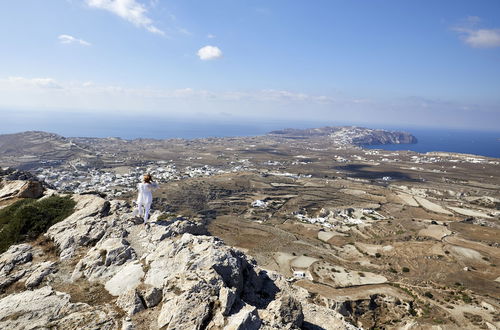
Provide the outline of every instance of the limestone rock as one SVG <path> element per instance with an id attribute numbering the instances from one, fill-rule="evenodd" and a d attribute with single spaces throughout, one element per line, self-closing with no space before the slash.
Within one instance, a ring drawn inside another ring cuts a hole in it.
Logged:
<path id="1" fill-rule="evenodd" d="M 258 315 L 255 307 L 249 306 L 245 306 L 247 307 L 241 309 L 238 313 L 230 317 L 227 324 L 223 329 L 226 330 L 255 330 L 261 328 L 261 321 Z"/>
<path id="2" fill-rule="evenodd" d="M 11 274 L 5 276 L 5 275 L 0 277 L 0 290 L 2 290 L 7 287 L 16 282 L 20 279 L 26 274 L 26 270 L 19 270 L 19 271 L 11 273 Z"/>
<path id="3" fill-rule="evenodd" d="M 0 300 L 0 328 L 5 329 L 40 329 L 53 328 L 76 329 L 90 329 L 94 328 L 105 329 L 112 329 L 117 327 L 116 316 L 113 311 L 106 307 L 101 306 L 97 307 L 92 307 L 86 304 L 80 303 L 71 303 L 69 294 L 54 291 L 51 287 L 47 286 L 36 290 L 10 295 Z"/>
<path id="4" fill-rule="evenodd" d="M 31 245 L 27 244 L 20 244 L 11 246 L 8 250 L 1 255 L 0 260 L 0 276 L 4 276 L 9 274 L 17 265 L 23 264 L 31 261 L 33 256 L 32 249 Z"/>
<path id="5" fill-rule="evenodd" d="M 107 238 L 98 242 L 95 247 L 91 248 L 85 257 L 80 260 L 76 266 L 72 276 L 72 280 L 76 280 L 82 277 L 85 277 L 91 280 L 104 282 L 108 280 L 118 272 L 123 264 L 129 260 L 136 258 L 135 252 L 126 240 L 121 238 Z"/>
<path id="6" fill-rule="evenodd" d="M 113 295 L 116 296 L 127 290 L 136 288 L 140 283 L 144 275 L 144 272 L 140 263 L 136 261 L 130 262 L 125 265 L 108 281 L 106 282 L 105 287 L 108 292 Z"/>
<path id="7" fill-rule="evenodd" d="M 257 268 L 254 260 L 235 248 L 231 248 L 215 237 L 205 236 L 205 222 L 179 218 L 168 221 L 157 221 L 147 226 L 135 224 L 128 203 L 120 201 L 108 201 L 94 194 L 72 196 L 77 203 L 75 213 L 51 227 L 46 234 L 60 250 L 60 262 L 48 261 L 33 265 L 29 263 L 33 257 L 44 259 L 44 250 L 25 244 L 16 245 L 0 256 L 0 290 L 22 279 L 28 291 L 9 295 L 0 300 L 0 328 L 14 328 L 115 329 L 120 327 L 120 319 L 122 329 L 147 328 L 182 329 L 297 329 L 305 324 L 323 326 L 332 324 L 331 329 L 348 329 L 344 320 L 334 309 L 310 307 L 307 290 L 293 288 L 282 275 Z M 57 292 L 48 286 L 36 289 L 50 273 L 50 283 L 67 282 L 57 287 L 72 294 L 74 300 L 82 299 L 89 303 L 71 303 L 69 294 Z M 97 282 L 118 299 L 114 301 Z M 132 321 L 131 316 L 146 309 L 143 313 Z M 123 309 L 129 318 L 116 311 L 117 307 Z M 134 324 L 139 318 L 144 324 Z M 69 278 L 78 282 L 68 283 Z"/>
<path id="8" fill-rule="evenodd" d="M 14 180 L 12 181 L 6 181 L 0 182 L 0 200 L 6 200 L 12 198 L 38 198 L 42 196 L 44 191 L 44 188 L 41 182 L 35 181 Z"/>
<path id="9" fill-rule="evenodd" d="M 129 317 L 126 318 L 122 320 L 122 325 L 121 330 L 132 330 L 136 329 L 133 322 L 131 321 Z"/>
<path id="10" fill-rule="evenodd" d="M 222 315 L 226 316 L 230 314 L 231 309 L 236 300 L 237 296 L 235 292 L 235 290 L 229 288 L 223 287 L 222 289 L 221 287 L 219 294 L 219 298 L 221 309 Z"/>
<path id="11" fill-rule="evenodd" d="M 79 246 L 86 246 L 95 243 L 105 235 L 107 229 L 112 225 L 111 219 L 101 217 L 109 211 L 110 204 L 104 199 L 98 196 L 92 195 L 75 195 L 73 198 L 77 204 L 76 204 L 74 213 L 64 220 L 52 226 L 45 235 L 54 241 L 54 242 L 61 251 L 60 258 L 63 260 L 71 257 Z"/>
<path id="12" fill-rule="evenodd" d="M 194 236 L 190 234 L 184 234 L 180 239 L 175 241 L 169 240 L 162 241 L 154 252 L 147 256 L 146 261 L 149 265 L 149 270 L 145 279 L 145 283 L 157 287 L 161 287 L 167 277 L 175 276 L 177 274 L 193 273 L 193 270 L 205 270 L 214 269 L 221 277 L 227 286 L 241 290 L 243 286 L 243 257 L 238 254 L 238 252 L 224 245 L 223 242 L 213 237 L 201 236 Z"/>
<path id="13" fill-rule="evenodd" d="M 145 309 L 145 307 L 142 302 L 140 297 L 136 289 L 130 289 L 120 295 L 116 302 L 118 306 L 124 310 L 127 314 L 131 316 Z"/>
<path id="14" fill-rule="evenodd" d="M 42 282 L 45 277 L 54 271 L 55 267 L 55 262 L 52 262 L 48 261 L 43 263 L 37 266 L 37 267 L 26 280 L 25 283 L 26 288 L 31 289 L 37 286 Z"/>
<path id="15" fill-rule="evenodd" d="M 163 292 L 162 289 L 157 288 L 153 287 L 148 287 L 148 288 L 141 290 L 141 296 L 142 296 L 147 308 L 151 308 L 157 306 L 161 301 L 163 296 Z"/>
<path id="16" fill-rule="evenodd" d="M 360 330 L 359 328 L 351 324 L 344 320 L 342 316 L 331 309 L 321 306 L 313 304 L 303 304 L 304 322 L 308 324 L 308 328 L 314 329 L 335 330 Z"/>
<path id="17" fill-rule="evenodd" d="M 158 241 L 162 241 L 166 238 L 177 236 L 187 233 L 194 235 L 206 235 L 207 233 L 205 226 L 205 222 L 201 220 L 195 221 L 180 217 L 182 218 L 177 218 L 167 221 L 159 221 L 156 223 L 163 228 L 163 231 L 158 231 L 153 238 Z"/>
<path id="18" fill-rule="evenodd" d="M 27 181 L 21 188 L 16 197 L 23 198 L 30 198 L 35 199 L 40 197 L 43 196 L 44 190 L 44 188 L 41 182 L 37 181 Z"/>
<path id="19" fill-rule="evenodd" d="M 175 295 L 163 301 L 163 305 L 158 318 L 158 328 L 166 327 L 166 329 L 201 329 L 203 324 L 207 321 L 211 314 L 214 301 L 212 294 L 212 288 L 208 285 L 202 282 L 199 282 L 183 293 L 177 296 Z"/>
<path id="20" fill-rule="evenodd" d="M 301 304 L 294 298 L 289 295 L 285 295 L 270 303 L 266 311 L 268 313 L 270 321 L 269 325 L 274 328 L 287 329 L 300 329 L 303 323 L 304 317 Z"/>

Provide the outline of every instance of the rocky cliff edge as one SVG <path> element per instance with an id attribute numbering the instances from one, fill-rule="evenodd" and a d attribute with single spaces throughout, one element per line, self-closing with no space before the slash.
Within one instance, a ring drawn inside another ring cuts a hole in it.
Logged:
<path id="1" fill-rule="evenodd" d="M 133 217 L 131 207 L 124 201 L 108 201 L 96 195 L 74 195 L 75 213 L 53 226 L 37 241 L 12 246 L 0 256 L 0 328 L 7 329 L 282 329 L 356 329 L 333 310 L 308 302 L 309 292 L 293 287 L 279 274 L 261 269 L 251 257 L 236 249 L 225 245 L 223 241 L 206 235 L 204 219 L 173 218 L 167 221 L 157 221 L 147 226 L 142 224 L 140 219 Z"/>

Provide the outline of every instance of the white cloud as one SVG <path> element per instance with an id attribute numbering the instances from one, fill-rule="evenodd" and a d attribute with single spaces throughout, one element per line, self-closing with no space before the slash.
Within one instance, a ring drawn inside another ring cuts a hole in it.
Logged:
<path id="1" fill-rule="evenodd" d="M 500 29 L 479 29 L 477 30 L 468 30 L 464 31 L 465 36 L 464 34 L 463 38 L 465 42 L 469 45 L 473 47 L 480 48 L 487 48 L 500 47 Z"/>
<path id="2" fill-rule="evenodd" d="M 207 37 L 208 39 L 212 39 L 216 38 L 216 36 L 212 34 L 208 34 Z"/>
<path id="3" fill-rule="evenodd" d="M 85 102 L 85 106 L 91 109 L 100 109 L 108 107 L 118 109 L 122 106 L 125 110 L 132 107 L 136 110 L 144 109 L 145 105 L 155 104 L 158 109 L 166 107 L 173 102 L 192 102 L 216 104 L 264 104 L 272 104 L 285 106 L 303 104 L 311 105 L 332 104 L 337 101 L 328 96 L 312 95 L 284 90 L 231 91 L 216 92 L 202 89 L 185 88 L 175 89 L 153 88 L 131 88 L 114 85 L 104 85 L 88 81 L 59 82 L 51 78 L 36 78 L 11 77 L 4 79 L 0 79 L 0 107 L 7 104 L 7 100 L 12 105 L 23 105 L 33 107 L 38 103 L 56 107 L 69 108 L 77 107 L 76 101 Z"/>
<path id="4" fill-rule="evenodd" d="M 451 126 L 486 129 L 496 129 L 500 108 L 499 104 L 467 104 L 420 98 L 383 100 L 357 98 L 336 93 L 332 95 L 310 94 L 298 91 L 271 89 L 248 91 L 214 91 L 190 88 L 169 89 L 159 88 L 128 87 L 113 85 L 107 85 L 86 81 L 57 81 L 51 78 L 36 78 L 10 77 L 0 79 L 0 116 L 4 116 L 11 109 L 37 109 L 31 111 L 48 116 L 51 111 L 87 113 L 117 115 L 119 119 L 124 114 L 163 116 L 175 117 L 180 116 L 198 118 L 205 116 L 214 119 L 222 113 L 262 120 L 272 119 L 303 120 L 324 120 L 330 123 L 333 119 L 361 124 L 368 122 L 384 125 L 391 123 L 407 126 L 409 122 L 415 125 L 429 125 L 429 117 L 434 122 L 441 123 L 445 121 Z"/>
<path id="5" fill-rule="evenodd" d="M 475 48 L 489 48 L 500 47 L 500 29 L 490 29 L 478 28 L 477 26 L 481 21 L 480 17 L 475 16 L 471 16 L 466 19 L 462 24 L 458 26 L 453 28 L 453 30 L 459 33 L 462 40 L 468 45 Z"/>
<path id="6" fill-rule="evenodd" d="M 198 50 L 197 54 L 201 60 L 212 60 L 220 58 L 224 55 L 223 54 L 222 51 L 217 47 L 208 45 Z"/>
<path id="7" fill-rule="evenodd" d="M 69 44 L 76 43 L 85 46 L 91 46 L 91 43 L 88 42 L 82 39 L 79 39 L 70 35 L 63 34 L 58 36 L 60 43 L 65 44 Z"/>
<path id="8" fill-rule="evenodd" d="M 152 33 L 163 35 L 166 33 L 153 25 L 153 20 L 148 17 L 146 7 L 135 0 L 86 0 L 87 5 L 91 7 L 106 10 L 126 20 L 139 27 L 145 28 L 147 30 Z"/>
<path id="9" fill-rule="evenodd" d="M 35 78 L 13 77 L 9 77 L 5 80 L 2 81 L 14 88 L 29 88 L 36 87 L 34 88 L 53 89 L 62 89 L 62 86 L 55 81 L 54 79 L 50 78 Z"/>

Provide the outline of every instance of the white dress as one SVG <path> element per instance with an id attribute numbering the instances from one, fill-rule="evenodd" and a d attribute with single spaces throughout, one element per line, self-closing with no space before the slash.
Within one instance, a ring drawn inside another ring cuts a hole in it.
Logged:
<path id="1" fill-rule="evenodd" d="M 158 185 L 157 183 L 140 183 L 137 185 L 138 191 L 137 204 L 140 205 L 147 205 L 152 203 L 152 191 L 156 189 L 157 189 Z"/>
<path id="2" fill-rule="evenodd" d="M 158 183 L 140 183 L 137 185 L 138 191 L 137 203 L 138 207 L 137 211 L 139 216 L 143 215 L 144 223 L 148 220 L 150 209 L 152 201 L 152 191 L 158 188 Z"/>

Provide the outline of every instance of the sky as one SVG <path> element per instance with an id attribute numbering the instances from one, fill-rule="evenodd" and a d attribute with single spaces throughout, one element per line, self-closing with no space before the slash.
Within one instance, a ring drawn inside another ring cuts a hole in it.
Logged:
<path id="1" fill-rule="evenodd" d="M 185 118 L 195 120 L 302 120 L 360 124 L 371 126 L 416 126 L 464 128 L 478 130 L 500 130 L 500 1 L 496 0 L 240 0 L 8 0 L 0 1 L 0 131 L 7 130 L 1 118 L 71 116 L 75 114 L 98 118 L 120 116 L 162 118 Z"/>

